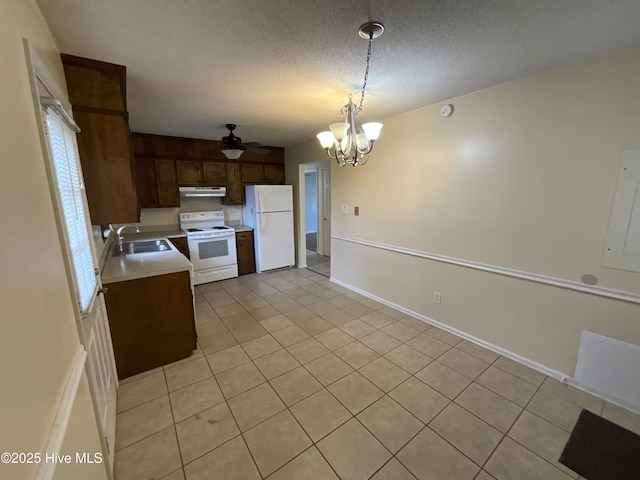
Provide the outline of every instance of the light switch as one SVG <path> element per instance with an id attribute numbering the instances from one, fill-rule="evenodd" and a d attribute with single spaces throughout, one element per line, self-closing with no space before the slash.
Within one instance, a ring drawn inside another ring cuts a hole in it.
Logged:
<path id="1" fill-rule="evenodd" d="M 354 215 L 357 216 L 359 215 L 359 206 L 355 206 L 354 209 Z"/>
<path id="2" fill-rule="evenodd" d="M 344 215 L 348 214 L 348 206 L 346 205 L 342 205 L 341 213 Z"/>

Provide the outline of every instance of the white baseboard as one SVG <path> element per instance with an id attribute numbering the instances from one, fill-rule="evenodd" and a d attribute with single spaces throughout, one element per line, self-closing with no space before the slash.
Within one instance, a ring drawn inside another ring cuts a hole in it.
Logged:
<path id="1" fill-rule="evenodd" d="M 329 280 L 346 288 L 411 316 L 431 325 L 435 326 L 501 355 L 531 368 L 539 372 L 563 382 L 568 378 L 567 375 L 544 365 L 510 351 L 498 346 L 485 341 L 474 336 L 445 324 L 419 313 L 384 299 L 333 278 Z"/>
<path id="2" fill-rule="evenodd" d="M 534 370 L 561 382 L 631 411 L 640 414 L 640 410 L 634 405 L 624 402 L 607 394 L 590 388 L 580 383 L 574 378 L 554 369 L 493 344 L 485 341 L 467 333 L 437 321 L 431 318 L 382 298 L 365 291 L 346 283 L 331 277 L 330 281 L 378 302 L 402 312 L 424 322 L 442 329 L 505 357 L 509 358 Z"/>

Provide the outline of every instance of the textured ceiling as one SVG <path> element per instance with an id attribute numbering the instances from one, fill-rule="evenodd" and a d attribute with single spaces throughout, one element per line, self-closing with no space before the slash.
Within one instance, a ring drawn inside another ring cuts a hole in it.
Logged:
<path id="1" fill-rule="evenodd" d="M 374 41 L 370 76 L 362 116 L 364 121 L 375 120 L 561 65 L 640 44 L 640 0 L 202 0 L 37 0 L 62 52 L 124 65 L 128 68 L 128 99 L 131 129 L 135 131 L 219 140 L 225 134 L 224 123 L 238 123 L 237 134 L 246 141 L 286 147 L 307 140 L 337 120 L 348 89 L 352 89 L 357 103 L 364 73 L 367 42 L 357 35 L 359 25 L 372 19 L 385 23 L 385 35 Z"/>

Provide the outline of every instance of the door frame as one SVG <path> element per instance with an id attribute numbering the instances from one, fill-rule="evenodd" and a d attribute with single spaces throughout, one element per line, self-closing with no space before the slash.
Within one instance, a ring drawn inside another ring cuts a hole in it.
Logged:
<path id="1" fill-rule="evenodd" d="M 318 250 L 319 254 L 330 257 L 331 255 L 331 240 L 330 236 L 331 214 L 331 199 L 326 196 L 325 174 L 328 174 L 331 179 L 331 168 L 319 168 L 319 178 L 317 190 L 318 194 L 318 203 L 322 205 L 318 210 L 319 218 L 318 233 L 318 237 L 322 236 L 322 240 L 318 239 L 318 246 L 322 245 Z M 324 221 L 324 218 L 328 218 L 329 228 L 327 232 L 327 222 Z M 329 180 L 329 191 L 331 191 L 331 183 Z"/>
<path id="2" fill-rule="evenodd" d="M 72 110 L 67 97 L 35 50 L 31 46 L 27 39 L 23 37 L 23 43 L 31 88 L 32 99 L 34 104 L 36 122 L 46 171 L 58 236 L 62 249 L 67 279 L 79 341 L 80 348 L 84 349 L 84 371 L 87 377 L 97 430 L 102 449 L 103 461 L 108 480 L 113 479 L 112 465 L 108 459 L 113 457 L 115 450 L 115 445 L 108 445 L 106 438 L 107 433 L 103 429 L 98 406 L 97 393 L 94 388 L 95 378 L 87 358 L 85 346 L 87 341 L 85 337 L 83 326 L 83 315 L 76 297 L 73 292 L 76 292 L 72 255 L 68 243 L 64 226 L 64 219 L 55 190 L 56 186 L 55 175 L 49 151 L 49 142 L 44 126 L 40 96 L 41 85 L 56 99 L 60 101 L 64 109 L 68 112 Z M 88 311 L 94 308 L 94 302 L 101 302 L 104 309 L 104 303 L 101 297 L 102 285 L 98 267 L 98 257 L 93 239 L 92 225 L 87 225 L 90 246 L 95 269 L 98 292 L 92 300 Z M 109 355 L 114 374 L 116 369 L 110 333 L 108 339 L 111 350 Z M 83 203 L 87 222 L 91 223 L 85 193 Z M 54 425 L 53 428 L 66 428 L 67 425 Z M 119 386 L 116 374 L 115 379 L 116 390 Z M 46 476 L 53 475 L 53 470 L 49 470 Z M 105 320 L 108 326 L 105 309 Z"/>
<path id="3" fill-rule="evenodd" d="M 305 195 L 306 191 L 305 184 L 305 173 L 309 171 L 317 171 L 316 175 L 318 200 L 318 244 L 320 248 L 320 236 L 323 228 L 322 223 L 323 214 L 322 207 L 324 201 L 321 189 L 321 170 L 326 169 L 331 170 L 332 160 L 323 160 L 298 164 L 298 214 L 297 231 L 298 235 L 297 244 L 297 264 L 298 268 L 307 268 L 306 257 L 306 214 Z"/>

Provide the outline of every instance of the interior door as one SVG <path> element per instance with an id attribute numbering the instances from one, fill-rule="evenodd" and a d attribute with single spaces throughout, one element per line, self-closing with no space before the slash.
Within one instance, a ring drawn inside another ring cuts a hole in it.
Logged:
<path id="1" fill-rule="evenodd" d="M 109 457 L 109 464 L 113 466 L 115 443 L 115 425 L 117 393 L 117 379 L 115 362 L 104 300 L 103 288 L 100 288 L 93 300 L 92 304 L 82 320 L 85 350 L 87 351 L 87 363 L 90 374 L 88 376 L 92 388 L 104 439 Z"/>
<path id="2" fill-rule="evenodd" d="M 322 254 L 326 256 L 331 256 L 331 169 L 322 169 L 322 207 L 323 215 L 322 250 Z"/>

